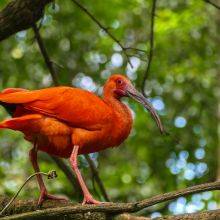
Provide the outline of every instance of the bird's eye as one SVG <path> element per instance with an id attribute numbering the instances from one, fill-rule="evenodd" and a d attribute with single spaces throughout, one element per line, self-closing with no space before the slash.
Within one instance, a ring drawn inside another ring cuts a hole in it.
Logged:
<path id="1" fill-rule="evenodd" d="M 123 81 L 121 79 L 117 79 L 116 83 L 119 85 L 121 85 Z"/>

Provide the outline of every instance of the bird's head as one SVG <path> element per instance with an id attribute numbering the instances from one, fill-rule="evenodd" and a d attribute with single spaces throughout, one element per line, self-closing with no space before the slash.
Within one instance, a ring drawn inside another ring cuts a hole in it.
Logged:
<path id="1" fill-rule="evenodd" d="M 160 131 L 162 134 L 166 132 L 165 131 L 162 124 L 160 119 L 156 111 L 147 99 L 138 91 L 135 88 L 132 84 L 130 80 L 126 77 L 122 75 L 118 74 L 114 74 L 109 78 L 104 87 L 104 96 L 108 95 L 112 96 L 117 99 L 119 99 L 122 97 L 129 97 L 133 99 L 139 103 L 144 106 L 144 108 L 148 110 L 153 118 L 156 122 L 158 127 L 159 127 Z"/>

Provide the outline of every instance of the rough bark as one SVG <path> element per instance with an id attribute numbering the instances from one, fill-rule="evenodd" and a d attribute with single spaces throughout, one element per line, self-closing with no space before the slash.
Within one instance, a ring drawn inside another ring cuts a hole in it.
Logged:
<path id="1" fill-rule="evenodd" d="M 181 196 L 185 196 L 205 191 L 218 190 L 220 189 L 220 181 L 198 185 L 184 189 L 155 196 L 151 198 L 136 202 L 130 203 L 106 203 L 99 205 L 81 205 L 68 202 L 64 203 L 61 203 L 57 201 L 46 201 L 40 209 L 36 206 L 37 202 L 33 200 L 24 201 L 20 200 L 16 201 L 3 215 L 12 215 L 1 219 L 80 219 L 106 219 L 112 218 L 116 215 L 121 214 L 126 212 L 130 213 L 139 211 L 147 207 L 164 202 L 175 199 Z M 201 213 L 196 215 L 200 215 L 200 219 L 213 219 L 213 217 L 220 220 L 220 215 L 219 210 L 214 212 L 209 212 L 206 214 Z M 0 209 L 2 210 L 4 206 L 8 203 L 8 199 L 0 198 Z M 192 215 L 188 218 L 186 215 L 184 219 L 193 219 Z M 166 217 L 166 219 L 171 219 L 173 218 Z M 183 220 L 183 217 L 179 218 Z"/>
<path id="2" fill-rule="evenodd" d="M 139 217 L 129 213 L 125 213 L 121 214 L 117 212 L 106 211 L 105 209 L 96 209 L 98 210 L 93 209 L 94 205 L 83 206 L 76 204 L 64 202 L 62 203 L 58 201 L 46 201 L 43 206 L 40 210 L 37 209 L 35 200 L 29 200 L 25 201 L 19 200 L 14 205 L 9 211 L 7 216 L 2 217 L 1 220 L 23 219 L 50 220 L 57 220 L 55 219 L 64 220 L 71 220 L 69 219 L 78 220 L 82 220 L 86 219 L 93 220 L 149 220 L 152 218 L 146 217 Z M 217 210 L 201 212 L 199 213 L 188 214 L 173 216 L 165 216 L 156 219 L 158 220 L 198 220 L 196 219 L 203 220 L 215 220 L 220 219 L 220 209 Z M 0 198 L 1 206 L 3 203 L 7 203 L 8 199 L 4 199 Z M 107 204 L 105 205 L 101 205 L 111 210 L 110 206 L 118 204 Z M 54 209 L 60 209 L 60 212 L 53 212 Z M 19 214 L 11 214 L 13 213 L 21 213 Z M 71 213 L 70 210 L 74 210 Z M 61 209 L 58 207 L 62 207 Z M 67 212 L 63 211 L 66 210 Z"/>
<path id="3" fill-rule="evenodd" d="M 212 211 L 210 211 L 198 212 L 200 213 L 187 214 L 172 216 L 165 216 L 154 219 L 155 220 L 219 220 L 220 218 L 220 209 Z M 117 216 L 112 220 L 151 220 L 151 218 L 147 217 L 138 217 L 128 214 L 122 214 Z"/>
<path id="4" fill-rule="evenodd" d="M 217 92 L 218 96 L 217 94 L 218 102 L 218 108 L 217 113 L 218 123 L 217 127 L 218 131 L 217 129 L 218 135 L 217 150 L 217 173 L 216 180 L 219 180 L 220 182 L 220 86 L 217 91 L 219 92 Z M 219 76 L 220 78 L 220 73 L 218 74 Z"/>
<path id="5" fill-rule="evenodd" d="M 218 120 L 217 123 L 217 130 L 218 134 L 217 149 L 217 175 L 216 180 L 220 180 L 220 81 L 217 79 L 220 79 L 220 70 L 218 70 L 218 73 L 216 77 L 217 81 L 217 84 L 218 88 L 216 92 L 216 96 L 218 104 L 217 115 Z M 218 27 L 220 24 L 220 15 L 219 11 L 217 11 L 216 16 L 216 23 Z M 220 38 L 218 38 L 218 43 L 220 43 Z M 220 31 L 218 28 L 218 32 L 220 35 Z M 220 0 L 219 3 L 220 5 Z"/>
<path id="6" fill-rule="evenodd" d="M 0 13 L 0 41 L 1 41 L 7 38 L 13 34 L 31 27 L 33 23 L 37 22 L 43 15 L 44 7 L 49 3 L 53 1 L 51 0 L 14 0 L 9 3 Z"/>

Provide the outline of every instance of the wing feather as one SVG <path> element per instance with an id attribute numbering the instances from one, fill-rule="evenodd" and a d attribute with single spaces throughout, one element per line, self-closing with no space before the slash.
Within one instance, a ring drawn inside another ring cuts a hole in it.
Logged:
<path id="1" fill-rule="evenodd" d="M 72 126 L 86 129 L 91 130 L 96 130 L 101 129 L 102 125 L 111 121 L 112 111 L 111 109 L 104 101 L 94 94 L 90 92 L 81 89 L 68 87 L 54 87 L 45 89 L 30 91 L 17 91 L 14 93 L 0 93 L 0 102 L 22 105 L 26 109 L 52 117 L 56 118 L 65 122 Z"/>

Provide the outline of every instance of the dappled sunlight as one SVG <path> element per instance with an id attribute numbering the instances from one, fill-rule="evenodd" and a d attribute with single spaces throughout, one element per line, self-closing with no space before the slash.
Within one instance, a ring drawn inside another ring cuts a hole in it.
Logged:
<path id="1" fill-rule="evenodd" d="M 120 73 L 127 77 L 138 90 L 144 92 L 148 100 L 159 115 L 168 135 L 160 135 L 158 128 L 148 111 L 129 97 L 119 97 L 121 101 L 131 109 L 131 114 L 134 121 L 129 138 L 118 147 L 95 153 L 89 155 L 99 173 L 105 188 L 113 202 L 132 202 L 148 198 L 163 193 L 181 189 L 199 184 L 217 180 L 219 176 L 219 155 L 217 154 L 219 146 L 219 73 L 220 66 L 219 55 L 220 48 L 219 39 L 219 18 L 215 9 L 203 1 L 158 1 L 156 11 L 155 24 L 154 48 L 150 71 L 144 85 L 143 80 L 149 60 L 150 44 L 151 37 L 150 32 L 150 9 L 153 2 L 144 0 L 122 1 L 112 1 L 84 2 L 87 9 L 92 12 L 95 16 L 106 29 L 102 29 L 82 11 L 69 2 L 58 1 L 45 8 L 44 17 L 37 22 L 39 29 L 60 85 L 76 87 L 92 92 L 101 97 L 103 93 L 103 86 L 106 80 L 114 73 Z M 44 62 L 35 39 L 33 29 L 18 32 L 0 44 L 0 91 L 9 87 L 19 87 L 32 90 L 54 86 L 54 81 Z M 16 192 L 18 188 L 33 171 L 27 155 L 32 145 L 24 140 L 22 134 L 18 132 L 0 129 L 0 194 L 10 196 Z M 143 213 L 153 219 L 168 214 L 175 214 L 191 213 L 219 208 L 220 203 L 218 191 L 199 193 L 185 197 L 181 197 Z M 39 162 L 42 170 L 46 172 L 55 169 L 58 173 L 58 179 L 46 182 L 49 191 L 67 195 L 74 202 L 79 200 L 62 171 L 55 164 L 49 157 L 41 152 Z M 83 155 L 79 155 L 79 166 L 91 191 L 97 199 L 104 200 L 101 192 L 90 170 L 89 164 Z M 34 198 L 38 196 L 37 183 L 35 179 L 26 186 L 26 190 L 19 195 L 20 198 Z M 4 108 L 0 105 L 0 120 L 11 118 Z M 3 0 L 0 4 L 0 10 L 10 0 Z M 109 36 L 108 32 L 112 33 L 113 37 Z M 134 50 L 138 48 L 143 51 Z"/>
<path id="2" fill-rule="evenodd" d="M 185 118 L 181 116 L 179 116 L 175 118 L 174 125 L 179 128 L 182 128 L 186 126 L 187 122 Z"/>

